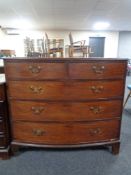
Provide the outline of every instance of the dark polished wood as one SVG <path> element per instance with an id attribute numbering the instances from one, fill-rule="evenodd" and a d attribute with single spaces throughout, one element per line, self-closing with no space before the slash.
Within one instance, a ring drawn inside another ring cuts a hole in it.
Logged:
<path id="1" fill-rule="evenodd" d="M 119 154 L 120 146 L 120 142 L 116 142 L 118 143 L 114 143 L 112 146 L 112 153 L 115 155 Z"/>
<path id="2" fill-rule="evenodd" d="M 6 94 L 5 83 L 3 82 L 4 83 L 0 83 L 0 158 L 5 159 L 9 158 L 10 154 L 10 142 L 9 127 L 8 109 L 7 105 Z"/>
<path id="3" fill-rule="evenodd" d="M 12 120 L 15 121 L 42 121 L 48 121 L 53 122 L 58 121 L 56 122 L 71 121 L 88 121 L 108 119 L 112 119 L 117 118 L 121 116 L 121 100 L 104 101 L 82 102 L 44 102 L 28 101 L 12 100 L 10 104 L 11 106 Z M 88 113 L 88 118 L 87 116 Z"/>
<path id="4" fill-rule="evenodd" d="M 5 99 L 5 87 L 4 83 L 0 83 L 0 101 L 4 101 Z"/>
<path id="5" fill-rule="evenodd" d="M 109 98 L 122 97 L 124 88 L 123 84 L 123 80 L 109 81 L 101 81 L 93 81 L 89 80 L 91 81 L 84 81 L 86 82 L 78 81 L 68 81 L 64 82 L 56 81 L 58 82 L 48 81 L 45 82 L 41 81 L 23 81 L 21 84 L 21 81 L 9 81 L 8 87 L 9 91 L 10 98 L 19 99 L 26 99 L 51 100 L 81 100 L 94 99 L 98 98 L 105 99 Z M 17 90 L 15 89 L 19 89 L 19 91 Z"/>
<path id="6" fill-rule="evenodd" d="M 120 69 L 116 69 L 116 64 L 112 63 L 113 62 L 108 63 L 110 62 L 102 61 L 104 62 L 97 62 L 83 63 L 79 64 L 75 63 L 69 64 L 69 72 L 70 76 L 74 79 L 106 79 L 104 78 L 108 79 L 119 78 L 123 78 L 124 74 L 124 70 L 125 64 L 121 63 L 117 63 L 117 65 L 119 68 Z"/>
<path id="7" fill-rule="evenodd" d="M 6 67 L 7 71 L 7 76 L 10 78 L 14 78 L 29 79 L 33 78 L 34 79 L 51 79 L 53 78 L 58 79 L 62 78 L 60 79 L 66 78 L 67 74 L 66 68 L 64 63 L 36 63 L 30 62 L 32 63 L 20 63 L 22 64 L 17 63 L 11 64 L 12 63 L 7 63 Z"/>
<path id="8" fill-rule="evenodd" d="M 13 125 L 13 135 L 14 141 L 31 143 L 46 144 L 56 144 L 60 145 L 64 144 L 68 145 L 73 144 L 78 144 L 89 143 L 93 142 L 106 141 L 111 140 L 109 139 L 115 140 L 118 138 L 119 134 L 119 127 L 120 123 L 119 120 L 111 120 L 109 121 L 93 122 L 89 123 L 83 122 L 85 123 L 67 123 L 61 124 L 57 123 L 53 124 L 47 123 L 40 123 L 18 122 L 14 122 Z"/>
<path id="9" fill-rule="evenodd" d="M 124 64 L 121 62 L 117 63 L 119 68 L 120 69 L 116 69 L 116 64 L 115 64 L 111 62 L 104 61 L 96 63 L 88 61 L 89 62 L 83 62 L 79 64 L 77 63 L 69 63 L 68 66 L 69 72 L 67 72 L 67 68 L 64 62 L 63 63 L 59 62 L 58 63 L 54 62 L 44 62 L 40 63 L 28 62 L 19 64 L 19 62 L 11 63 L 12 62 L 7 62 L 6 66 L 7 72 L 7 76 L 10 78 L 15 79 L 19 78 L 20 79 L 34 79 L 38 80 L 45 79 L 65 79 L 69 77 L 71 79 L 104 79 L 106 76 L 106 79 L 123 78 L 124 74 L 124 70 L 125 64 Z"/>
<path id="10" fill-rule="evenodd" d="M 71 58 L 73 59 L 66 58 L 58 59 L 52 58 L 40 59 L 10 58 L 4 60 L 8 91 L 8 99 L 10 108 L 11 116 L 12 140 L 12 148 L 18 146 L 30 146 L 53 147 L 57 148 L 62 147 L 79 147 L 101 145 L 111 145 L 113 154 L 119 153 L 120 133 L 123 100 L 125 83 L 126 70 L 127 60 L 123 59 L 111 59 L 94 58 L 82 59 Z"/>

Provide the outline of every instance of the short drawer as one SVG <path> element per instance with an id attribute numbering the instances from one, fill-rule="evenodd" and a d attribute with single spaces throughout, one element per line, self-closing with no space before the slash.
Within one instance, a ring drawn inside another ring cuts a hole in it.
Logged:
<path id="1" fill-rule="evenodd" d="M 10 98 L 23 99 L 32 99 L 59 100 L 80 100 L 106 98 L 111 98 L 116 97 L 123 96 L 124 87 L 123 82 L 123 80 L 119 80 L 115 81 L 91 81 L 79 82 L 75 81 L 65 82 L 50 82 L 52 81 L 44 82 L 35 82 L 31 81 L 27 82 L 14 81 L 10 81 L 8 85 L 9 85 L 9 94 Z"/>
<path id="2" fill-rule="evenodd" d="M 126 64 L 125 62 L 121 63 L 121 62 L 119 63 L 103 61 L 99 62 L 94 62 L 94 64 L 92 60 L 92 62 L 82 63 L 70 63 L 69 66 L 69 72 L 70 78 L 77 79 L 107 79 L 120 78 L 124 78 L 125 74 L 125 70 Z"/>
<path id="3" fill-rule="evenodd" d="M 30 78 L 37 79 L 62 79 L 67 77 L 67 71 L 66 64 L 62 63 L 45 63 L 39 62 L 41 63 L 32 63 L 34 62 L 26 63 L 14 63 L 16 62 L 10 63 L 12 62 L 8 63 L 6 61 L 6 74 L 8 79 L 13 78 L 13 79 L 17 78 L 24 79 L 32 79 Z"/>
<path id="4" fill-rule="evenodd" d="M 43 102 L 23 101 L 17 101 L 11 100 L 10 103 L 12 120 L 31 121 L 51 121 L 49 122 L 56 121 L 87 121 L 98 120 L 109 119 L 119 117 L 121 116 L 121 108 L 122 104 L 121 100 L 104 101 L 86 102 L 49 102 L 47 103 Z"/>
<path id="5" fill-rule="evenodd" d="M 66 144 L 81 144 L 93 142 L 105 141 L 114 140 L 119 138 L 119 133 L 120 121 L 116 120 L 111 120 L 113 121 L 104 122 L 106 121 L 87 123 L 76 123 L 72 124 L 66 123 L 68 124 L 62 124 L 36 123 L 20 122 L 16 122 L 12 123 L 13 125 L 13 141 L 22 142 L 32 143 L 47 144 L 59 144 L 57 145 Z"/>

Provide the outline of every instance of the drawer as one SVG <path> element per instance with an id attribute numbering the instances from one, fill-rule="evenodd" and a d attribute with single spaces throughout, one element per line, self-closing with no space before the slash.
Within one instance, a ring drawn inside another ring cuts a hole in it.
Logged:
<path id="1" fill-rule="evenodd" d="M 2 148 L 6 146 L 6 139 L 4 135 L 0 135 L 0 149 L 2 146 Z"/>
<path id="2" fill-rule="evenodd" d="M 0 101 L 3 101 L 5 98 L 5 92 L 4 87 L 5 89 L 4 84 L 0 84 Z"/>
<path id="3" fill-rule="evenodd" d="M 23 101 L 13 101 L 13 99 L 10 103 L 12 118 L 12 120 L 31 121 L 62 121 L 85 121 L 98 120 L 109 119 L 119 117 L 121 116 L 121 108 L 122 104 L 121 100 L 104 101 L 88 102 L 49 102 L 47 103 L 43 102 Z"/>
<path id="4" fill-rule="evenodd" d="M 96 63 L 98 62 L 95 61 L 94 63 L 78 63 L 70 63 L 69 66 L 69 72 L 70 78 L 77 79 L 107 79 L 120 78 L 124 78 L 125 76 L 125 71 L 126 63 L 105 62 L 104 61 Z"/>
<path id="5" fill-rule="evenodd" d="M 0 118 L 0 133 L 3 132 L 4 132 L 5 128 L 4 122 L 2 118 Z"/>
<path id="6" fill-rule="evenodd" d="M 109 121 L 105 122 L 106 121 L 87 123 L 76 123 L 72 124 L 66 123 L 68 124 L 62 124 L 36 123 L 20 122 L 16 122 L 12 123 L 13 125 L 13 141 L 24 142 L 30 143 L 49 144 L 59 144 L 57 145 L 66 144 L 81 144 L 93 142 L 108 141 L 114 139 L 118 139 L 119 135 L 119 133 L 120 121 L 116 120 L 111 120 L 113 121 Z"/>
<path id="7" fill-rule="evenodd" d="M 123 96 L 124 87 L 123 82 L 123 80 L 118 80 L 116 81 L 90 81 L 80 82 L 76 81 L 64 82 L 53 82 L 49 81 L 43 82 L 39 81 L 37 82 L 31 81 L 27 82 L 14 81 L 10 81 L 8 85 L 9 85 L 9 94 L 10 98 L 23 99 L 32 99 L 59 100 L 78 100 L 95 99 L 99 99 L 116 97 Z"/>
<path id="8" fill-rule="evenodd" d="M 67 77 L 67 71 L 66 64 L 62 63 L 41 63 L 43 62 L 37 63 L 30 63 L 26 62 L 28 63 L 6 63 L 6 74 L 8 79 L 13 78 L 28 79 L 32 78 L 33 79 L 62 79 Z"/>
<path id="9" fill-rule="evenodd" d="M 5 104 L 4 102 L 0 102 L 0 117 L 3 116 L 4 116 Z"/>

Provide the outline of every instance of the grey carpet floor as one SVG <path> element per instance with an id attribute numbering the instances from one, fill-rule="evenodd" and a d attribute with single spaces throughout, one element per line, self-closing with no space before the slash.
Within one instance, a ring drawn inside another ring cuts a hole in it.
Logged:
<path id="1" fill-rule="evenodd" d="M 97 148 L 93 149 L 89 148 L 84 149 L 66 150 L 53 150 L 49 149 L 27 148 L 22 148 L 15 156 L 10 159 L 5 161 L 0 160 L 0 175 L 131 175 L 131 99 L 130 99 L 123 112 L 122 128 L 121 133 L 121 147 L 119 155 L 115 156 L 110 153 L 108 149 L 104 148 Z M 131 77 L 127 77 L 127 84 L 131 83 Z M 127 94 L 127 88 L 126 90 L 125 97 Z"/>

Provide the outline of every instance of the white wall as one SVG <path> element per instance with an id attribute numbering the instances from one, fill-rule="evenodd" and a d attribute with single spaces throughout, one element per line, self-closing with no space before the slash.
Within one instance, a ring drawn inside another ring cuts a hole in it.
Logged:
<path id="1" fill-rule="evenodd" d="M 118 56 L 122 58 L 127 58 L 131 59 L 131 32 L 120 32 L 119 35 L 119 43 L 118 52 Z"/>
<path id="2" fill-rule="evenodd" d="M 82 40 L 86 40 L 86 44 L 88 45 L 89 43 L 89 37 L 105 37 L 105 50 L 104 57 L 117 57 L 118 43 L 119 36 L 119 32 L 101 32 L 83 31 L 72 31 L 71 30 L 74 41 Z M 13 36 L 15 35 L 10 36 L 10 35 L 1 34 L 3 32 L 0 32 L 0 45 L 0 49 L 14 49 L 16 52 L 16 56 L 24 56 L 24 46 L 23 39 L 27 36 L 33 39 L 39 39 L 44 37 L 44 35 L 45 31 L 26 31 L 28 32 L 23 32 L 19 35 Z M 46 31 L 50 39 L 51 38 L 63 38 L 64 40 L 65 48 L 68 44 L 69 46 L 69 32 L 71 31 Z M 67 51 L 65 56 L 67 56 L 68 58 Z M 2 37 L 2 41 L 1 39 Z"/>

